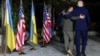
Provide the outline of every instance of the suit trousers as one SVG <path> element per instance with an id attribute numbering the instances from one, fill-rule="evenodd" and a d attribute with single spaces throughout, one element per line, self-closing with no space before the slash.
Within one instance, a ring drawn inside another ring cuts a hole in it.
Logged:
<path id="1" fill-rule="evenodd" d="M 83 52 L 84 53 L 86 48 L 87 42 L 87 38 L 88 40 L 87 35 L 87 30 L 76 30 L 75 33 L 75 38 L 76 50 L 77 54 L 80 55 L 80 43 L 82 40 L 82 47 L 81 52 Z M 81 41 L 80 42 L 80 40 L 81 40 Z"/>

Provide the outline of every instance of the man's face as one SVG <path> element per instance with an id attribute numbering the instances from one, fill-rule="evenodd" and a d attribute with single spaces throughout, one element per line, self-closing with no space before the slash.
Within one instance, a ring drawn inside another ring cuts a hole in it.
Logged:
<path id="1" fill-rule="evenodd" d="M 79 7 L 83 7 L 84 5 L 83 6 L 83 1 L 78 1 L 77 7 L 78 6 Z"/>

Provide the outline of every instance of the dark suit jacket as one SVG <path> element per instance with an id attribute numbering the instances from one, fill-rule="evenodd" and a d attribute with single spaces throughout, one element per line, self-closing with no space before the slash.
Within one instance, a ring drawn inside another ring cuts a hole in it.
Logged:
<path id="1" fill-rule="evenodd" d="M 75 26 L 74 30 L 87 30 L 90 24 L 90 19 L 89 14 L 87 9 L 83 7 L 77 7 L 77 8 L 73 10 L 74 11 L 69 14 L 64 16 L 68 17 L 66 18 L 71 18 L 73 16 L 78 16 L 79 19 L 75 20 L 74 23 L 74 28 Z M 81 19 L 79 18 L 80 14 L 85 15 L 85 19 Z"/>

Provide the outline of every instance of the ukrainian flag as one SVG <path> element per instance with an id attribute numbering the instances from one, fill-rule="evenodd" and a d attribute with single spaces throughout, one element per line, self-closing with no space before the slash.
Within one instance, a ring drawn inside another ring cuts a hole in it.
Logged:
<path id="1" fill-rule="evenodd" d="M 9 0 L 6 0 L 6 5 L 5 14 L 4 25 L 6 29 L 6 44 L 10 50 L 12 52 L 15 48 L 15 40 L 13 27 L 12 17 L 11 13 L 11 9 L 10 5 Z"/>
<path id="2" fill-rule="evenodd" d="M 30 41 L 34 43 L 34 44 L 38 44 L 37 31 L 36 26 L 36 22 L 35 18 L 34 9 L 33 1 L 32 1 L 31 14 L 30 27 Z"/>

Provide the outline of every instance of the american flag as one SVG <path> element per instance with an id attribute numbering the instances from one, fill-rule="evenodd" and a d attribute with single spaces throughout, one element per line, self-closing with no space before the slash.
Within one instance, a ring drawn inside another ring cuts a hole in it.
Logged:
<path id="1" fill-rule="evenodd" d="M 25 19 L 24 19 L 23 8 L 22 5 L 20 6 L 20 11 L 19 11 L 19 20 L 17 25 L 17 35 L 16 35 L 17 39 L 16 39 L 16 50 L 21 51 L 22 48 L 24 44 L 24 41 L 25 41 L 25 36 L 26 35 L 25 32 L 26 32 Z M 22 4 L 22 3 L 21 3 Z"/>
<path id="2" fill-rule="evenodd" d="M 50 40 L 52 36 L 51 33 L 50 28 L 51 30 L 51 24 L 52 26 L 51 21 L 51 19 L 47 9 L 48 8 L 44 7 L 43 16 L 43 39 L 44 43 L 48 43 Z"/>

